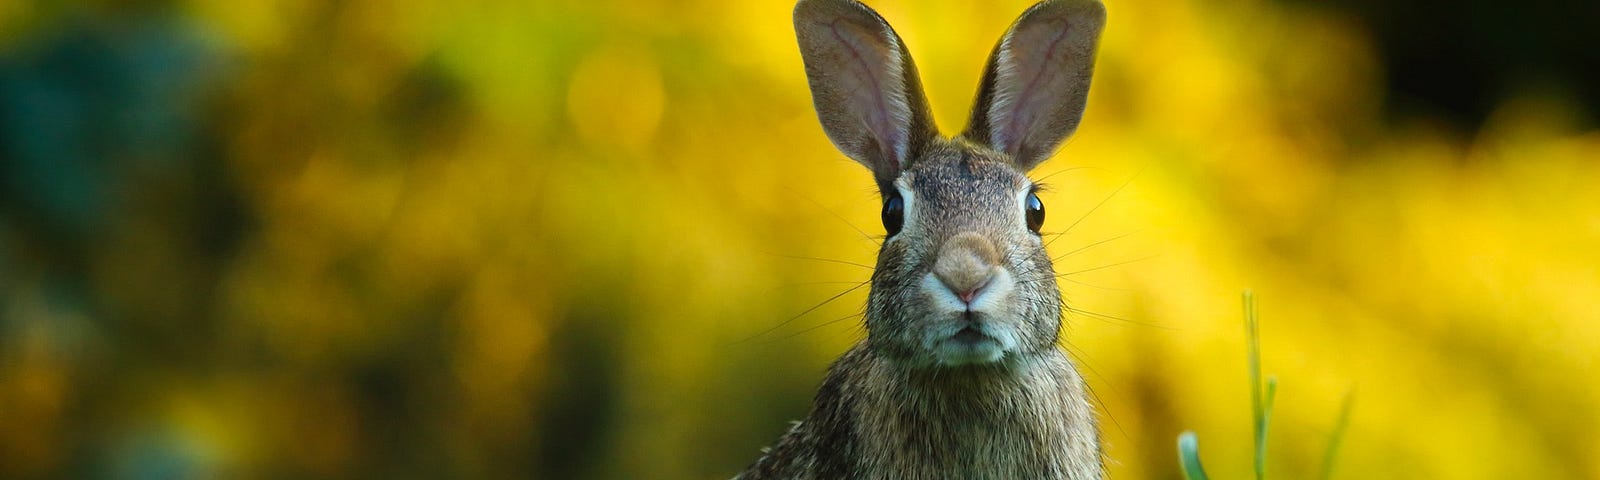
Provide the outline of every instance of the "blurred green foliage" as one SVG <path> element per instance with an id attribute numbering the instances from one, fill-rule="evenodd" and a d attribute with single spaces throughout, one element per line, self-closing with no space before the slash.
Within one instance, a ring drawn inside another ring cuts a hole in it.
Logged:
<path id="1" fill-rule="evenodd" d="M 861 288 L 797 318 L 796 314 L 868 278 L 878 205 L 867 173 L 835 152 L 816 124 L 790 25 L 790 2 L 620 1 L 98 1 L 0 2 L 0 478 L 725 478 L 802 415 L 827 363 L 860 337 Z M 1377 50 L 1361 18 L 1318 6 L 1251 1 L 1114 0 L 1085 124 L 1058 156 L 1033 173 L 1053 186 L 1044 196 L 1068 305 L 1066 342 L 1098 393 L 1112 478 L 1180 478 L 1170 442 L 1185 427 L 1207 438 L 1250 438 L 1235 296 L 1246 285 L 1262 293 L 1264 359 L 1285 382 L 1273 419 L 1272 478 L 1312 478 L 1347 389 L 1363 392 L 1338 457 L 1340 478 L 1590 478 L 1600 476 L 1600 390 L 1591 381 L 1600 348 L 1600 133 L 1559 89 L 1511 88 L 1471 130 L 1426 114 L 1393 114 Z M 945 132 L 963 125 L 984 55 L 1028 1 L 960 2 L 871 1 L 908 42 Z M 1208 464 L 1215 475 L 1241 477 L 1252 468 L 1247 442 L 1208 442 Z"/>

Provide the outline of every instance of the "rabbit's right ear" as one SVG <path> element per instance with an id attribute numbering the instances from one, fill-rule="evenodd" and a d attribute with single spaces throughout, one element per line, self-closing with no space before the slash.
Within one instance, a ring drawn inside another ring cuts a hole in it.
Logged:
<path id="1" fill-rule="evenodd" d="M 1025 171 L 1050 157 L 1058 145 L 1075 130 L 1084 113 L 1099 38 L 1106 20 L 1105 6 L 1098 0 L 1044 0 L 1022 14 L 996 46 L 986 67 L 969 125 L 962 137 L 1010 155 L 1018 167 Z"/>
<path id="2" fill-rule="evenodd" d="M 848 156 L 872 169 L 880 188 L 888 187 L 937 133 L 915 67 L 898 35 L 876 12 L 855 0 L 800 0 L 794 11 L 795 27 L 815 106 L 824 129 L 834 144 Z"/>

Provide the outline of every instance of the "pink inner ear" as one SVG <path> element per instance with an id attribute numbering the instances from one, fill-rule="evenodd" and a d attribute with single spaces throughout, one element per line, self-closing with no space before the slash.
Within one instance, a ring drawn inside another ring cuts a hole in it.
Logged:
<path id="1" fill-rule="evenodd" d="M 905 155 L 907 130 L 910 120 L 910 111 L 902 90 L 902 64 L 895 39 L 877 36 L 867 29 L 839 18 L 828 24 L 829 31 L 841 46 L 848 57 L 840 59 L 844 69 L 836 80 L 837 84 L 848 91 L 850 107 L 882 147 L 887 161 L 901 162 Z"/>
<path id="2" fill-rule="evenodd" d="M 1017 155 L 1031 132 L 1042 120 L 1041 116 L 1054 110 L 1064 98 L 1050 98 L 1050 95 L 1066 96 L 1070 80 L 1059 68 L 1065 63 L 1064 56 L 1068 54 L 1069 23 L 1065 17 L 1038 20 L 1021 27 L 1007 38 L 998 58 L 997 84 L 1000 88 L 990 112 L 992 141 L 1010 154 Z"/>

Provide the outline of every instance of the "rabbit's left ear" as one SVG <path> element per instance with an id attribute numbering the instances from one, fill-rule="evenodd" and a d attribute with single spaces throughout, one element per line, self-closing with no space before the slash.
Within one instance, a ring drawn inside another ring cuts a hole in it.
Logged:
<path id="1" fill-rule="evenodd" d="M 996 46 L 988 62 L 969 124 L 962 137 L 1010 155 L 1020 170 L 1027 171 L 1051 156 L 1058 145 L 1075 130 L 1083 116 L 1099 38 L 1105 22 L 1105 8 L 1098 0 L 1047 0 L 1036 5 L 1021 15 Z"/>
<path id="2" fill-rule="evenodd" d="M 895 178 L 920 154 L 919 150 L 938 135 L 914 65 L 901 39 L 878 14 L 855 0 L 800 0 L 794 12 L 795 27 L 816 110 L 827 135 L 845 154 L 873 170 L 880 188 L 888 191 Z"/>

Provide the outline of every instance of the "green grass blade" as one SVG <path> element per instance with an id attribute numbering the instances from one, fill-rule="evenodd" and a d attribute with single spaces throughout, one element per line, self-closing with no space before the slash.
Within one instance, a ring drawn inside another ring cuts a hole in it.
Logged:
<path id="1" fill-rule="evenodd" d="M 1178 450 L 1180 462 L 1185 478 L 1189 480 L 1209 480 L 1201 464 L 1198 452 L 1198 443 L 1196 434 L 1192 431 L 1185 431 L 1178 436 Z"/>
<path id="2" fill-rule="evenodd" d="M 1343 438 L 1349 425 L 1354 399 L 1354 389 L 1348 392 L 1343 400 L 1340 412 L 1333 431 L 1330 435 L 1329 443 L 1324 455 L 1322 472 L 1320 478 L 1324 480 L 1331 480 L 1332 476 L 1334 461 L 1342 444 Z"/>
<path id="3" fill-rule="evenodd" d="M 1262 414 L 1258 421 L 1258 430 L 1255 457 L 1255 470 L 1258 479 L 1263 479 L 1265 475 L 1266 445 L 1277 387 L 1277 379 L 1270 375 L 1266 381 L 1265 397 L 1262 409 Z"/>
<path id="4" fill-rule="evenodd" d="M 1257 480 L 1265 480 L 1265 460 L 1266 414 L 1263 398 L 1263 386 L 1260 369 L 1259 324 L 1253 291 L 1247 289 L 1243 293 L 1243 304 L 1247 337 L 1248 359 L 1252 407 L 1252 416 L 1254 423 L 1255 455 L 1255 472 Z"/>

